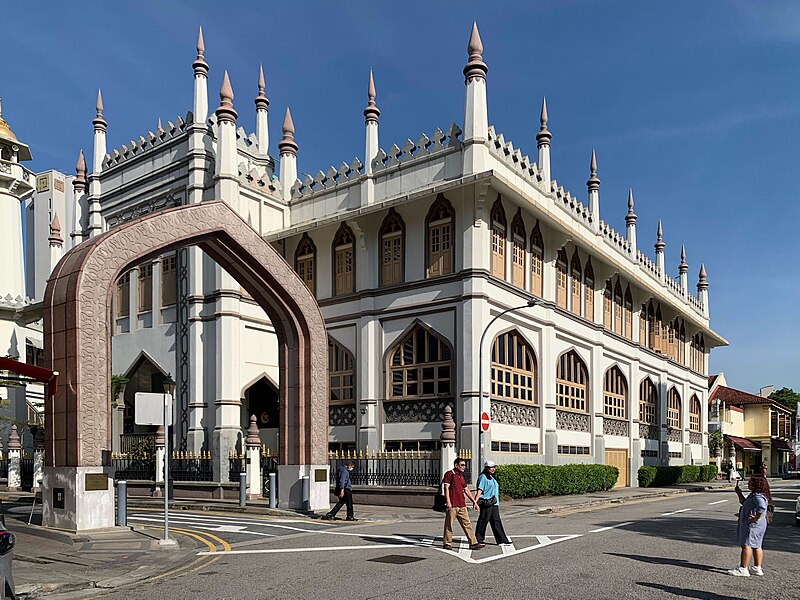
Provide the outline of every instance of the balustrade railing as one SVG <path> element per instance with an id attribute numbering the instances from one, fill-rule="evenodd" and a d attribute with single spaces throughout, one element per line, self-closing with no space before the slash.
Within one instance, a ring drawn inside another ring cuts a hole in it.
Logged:
<path id="1" fill-rule="evenodd" d="M 440 467 L 440 456 L 438 451 L 398 450 L 372 453 L 363 451 L 329 452 L 331 483 L 335 485 L 337 469 L 351 460 L 356 464 L 350 475 L 352 485 L 403 486 L 438 487 L 441 478 Z M 469 481 L 471 474 L 471 457 L 468 451 L 461 451 L 458 455 L 468 463 L 468 472 L 465 472 L 465 478 Z"/>
<path id="2" fill-rule="evenodd" d="M 278 472 L 279 457 L 271 452 L 271 450 L 265 446 L 262 446 L 261 451 L 262 486 L 262 496 L 268 499 L 270 491 L 270 481 L 269 474 Z M 276 483 L 277 481 L 277 474 L 276 476 Z"/>
<path id="3" fill-rule="evenodd" d="M 177 451 L 172 454 L 170 462 L 170 478 L 176 481 L 213 481 L 213 466 L 211 453 L 207 451 L 202 451 L 198 453 L 182 451 Z"/>
<path id="4" fill-rule="evenodd" d="M 111 459 L 112 466 L 115 468 L 114 478 L 116 481 L 123 480 L 140 480 L 151 481 L 155 480 L 155 470 L 156 468 L 154 455 L 140 456 L 136 456 L 126 453 L 113 453 Z"/>

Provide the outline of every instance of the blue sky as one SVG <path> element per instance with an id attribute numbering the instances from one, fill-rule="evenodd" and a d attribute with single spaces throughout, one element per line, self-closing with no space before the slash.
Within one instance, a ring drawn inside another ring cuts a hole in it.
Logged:
<path id="1" fill-rule="evenodd" d="M 291 106 L 299 146 L 298 169 L 309 174 L 363 154 L 363 118 L 368 70 L 374 68 L 381 117 L 380 136 L 382 148 L 463 120 L 463 68 L 471 22 L 478 20 L 488 72 L 489 118 L 495 129 L 533 158 L 541 97 L 548 97 L 554 178 L 583 199 L 591 149 L 597 148 L 602 218 L 623 232 L 628 186 L 635 192 L 639 245 L 652 257 L 658 218 L 663 220 L 667 268 L 676 277 L 681 243 L 685 243 L 692 287 L 702 260 L 709 275 L 712 327 L 732 343 L 712 353 L 711 372 L 724 371 L 730 385 L 751 391 L 768 384 L 800 390 L 800 309 L 800 280 L 796 257 L 797 224 L 800 218 L 796 179 L 800 128 L 800 2 L 703 2 L 676 0 L 661 3 L 600 1 L 476 2 L 463 0 L 434 2 L 154 2 L 16 2 L 5 7 L 4 49 L 0 55 L 2 113 L 20 139 L 31 145 L 34 171 L 55 168 L 72 174 L 80 147 L 90 160 L 96 88 L 103 87 L 110 150 L 153 129 L 159 116 L 166 122 L 191 109 L 194 46 L 198 24 L 204 27 L 211 109 L 215 109 L 224 68 L 230 73 L 240 125 L 252 132 L 258 67 L 263 61 L 270 105 L 270 135 L 273 153 L 286 104 Z"/>

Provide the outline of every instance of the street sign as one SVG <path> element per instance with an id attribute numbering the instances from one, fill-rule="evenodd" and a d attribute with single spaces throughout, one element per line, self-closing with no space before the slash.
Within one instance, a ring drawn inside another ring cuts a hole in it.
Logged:
<path id="1" fill-rule="evenodd" d="M 169 394 L 157 393 L 137 392 L 135 395 L 135 424 L 140 425 L 149 425 L 160 426 L 164 424 L 164 406 L 166 400 L 167 406 L 167 421 L 169 425 L 173 425 L 172 410 L 172 398 Z"/>
<path id="2" fill-rule="evenodd" d="M 481 415 L 481 430 L 485 432 L 489 430 L 490 424 L 490 418 L 488 413 L 484 411 Z"/>

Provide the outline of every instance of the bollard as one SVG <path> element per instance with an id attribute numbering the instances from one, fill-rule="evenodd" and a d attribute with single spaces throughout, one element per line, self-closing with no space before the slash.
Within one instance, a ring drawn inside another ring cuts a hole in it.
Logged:
<path id="1" fill-rule="evenodd" d="M 246 507 L 246 479 L 247 475 L 245 471 L 240 473 L 239 488 L 239 507 Z"/>
<path id="2" fill-rule="evenodd" d="M 121 527 L 127 526 L 127 481 L 118 481 L 117 486 L 117 525 Z"/>
<path id="3" fill-rule="evenodd" d="M 310 480 L 309 476 L 302 476 L 302 510 L 306 511 L 310 511 Z"/>
<path id="4" fill-rule="evenodd" d="M 269 475 L 269 508 L 277 508 L 277 500 L 276 477 L 276 473 L 272 472 Z"/>

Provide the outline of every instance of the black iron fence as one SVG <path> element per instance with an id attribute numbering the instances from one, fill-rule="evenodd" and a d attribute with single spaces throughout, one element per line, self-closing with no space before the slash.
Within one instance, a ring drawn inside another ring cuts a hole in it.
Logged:
<path id="1" fill-rule="evenodd" d="M 228 481 L 238 483 L 240 479 L 240 473 L 245 472 L 246 470 L 246 459 L 244 454 L 233 451 L 229 453 L 229 466 Z"/>
<path id="2" fill-rule="evenodd" d="M 22 490 L 30 491 L 33 487 L 34 467 L 34 457 L 23 455 L 20 460 L 20 486 Z"/>
<path id="3" fill-rule="evenodd" d="M 441 479 L 439 451 L 394 451 L 366 453 L 360 452 L 329 452 L 329 460 L 331 483 L 335 485 L 337 470 L 351 460 L 356 464 L 350 474 L 352 485 L 409 486 L 438 487 Z"/>
<path id="4" fill-rule="evenodd" d="M 120 454 L 128 454 L 133 452 L 146 453 L 155 453 L 155 433 L 147 433 L 139 434 L 129 433 L 120 435 Z"/>
<path id="5" fill-rule="evenodd" d="M 8 475 L 9 463 L 9 459 L 6 457 L 0 459 L 0 477 L 7 479 Z"/>
<path id="6" fill-rule="evenodd" d="M 196 452 L 177 451 L 172 454 L 170 462 L 170 479 L 177 481 L 213 481 L 213 470 L 212 457 L 209 451 Z"/>
<path id="7" fill-rule="evenodd" d="M 262 483 L 262 495 L 264 498 L 268 498 L 270 493 L 270 482 L 269 473 L 276 473 L 276 486 L 277 484 L 277 476 L 279 460 L 279 457 L 271 452 L 268 448 L 262 446 L 261 453 Z"/>
<path id="8" fill-rule="evenodd" d="M 114 478 L 116 481 L 123 480 L 140 480 L 151 481 L 155 480 L 156 474 L 155 456 L 149 456 L 145 457 L 141 456 L 134 457 L 126 453 L 114 453 L 111 458 L 112 465 L 115 469 Z"/>

